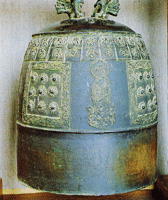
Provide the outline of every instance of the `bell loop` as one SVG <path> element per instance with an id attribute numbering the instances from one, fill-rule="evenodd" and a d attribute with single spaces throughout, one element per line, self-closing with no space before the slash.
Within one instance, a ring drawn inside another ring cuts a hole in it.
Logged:
<path id="1" fill-rule="evenodd" d="M 82 5 L 83 3 L 84 5 L 84 0 L 57 0 L 55 7 L 56 7 L 57 14 L 67 13 L 69 17 L 69 19 L 82 18 L 85 16 L 85 13 L 81 11 Z M 100 19 L 107 19 L 109 15 L 117 16 L 118 13 L 120 9 L 119 6 L 120 6 L 119 1 L 120 0 L 97 0 L 96 4 L 94 5 L 94 9 L 93 13 L 91 17 L 94 17 Z"/>

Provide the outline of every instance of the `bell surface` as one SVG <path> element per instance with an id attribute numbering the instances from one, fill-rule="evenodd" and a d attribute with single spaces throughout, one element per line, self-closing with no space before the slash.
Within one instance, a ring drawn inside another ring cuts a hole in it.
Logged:
<path id="1" fill-rule="evenodd" d="M 156 181 L 157 123 L 157 100 L 153 72 L 149 55 L 141 36 L 126 26 L 104 18 L 99 10 L 100 0 L 95 6 L 95 10 L 92 17 L 86 18 L 78 11 L 78 15 L 71 12 L 70 19 L 52 25 L 33 35 L 26 52 L 21 73 L 18 106 L 18 178 L 24 183 L 34 188 L 59 194 L 74 195 L 108 195 L 128 192 L 149 186 Z M 61 12 L 58 8 L 60 8 L 59 0 L 57 4 L 57 12 Z"/>

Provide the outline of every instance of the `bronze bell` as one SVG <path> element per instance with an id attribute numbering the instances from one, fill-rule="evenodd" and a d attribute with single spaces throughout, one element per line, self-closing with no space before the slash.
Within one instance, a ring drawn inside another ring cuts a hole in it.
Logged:
<path id="1" fill-rule="evenodd" d="M 141 36 L 129 28 L 108 19 L 108 14 L 116 16 L 119 10 L 119 0 L 97 0 L 92 17 L 85 18 L 81 10 L 82 0 L 58 0 L 56 6 L 57 13 L 67 13 L 70 19 L 52 25 L 33 35 L 26 52 L 21 73 L 19 93 L 18 126 L 18 178 L 24 183 L 34 188 L 59 194 L 76 195 L 108 195 L 127 192 L 146 187 L 156 180 L 157 104 L 153 72 L 149 55 Z"/>

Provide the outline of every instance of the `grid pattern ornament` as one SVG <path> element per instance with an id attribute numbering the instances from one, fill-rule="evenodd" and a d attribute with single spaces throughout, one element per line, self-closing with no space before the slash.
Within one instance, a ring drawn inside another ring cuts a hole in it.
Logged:
<path id="1" fill-rule="evenodd" d="M 100 61 L 104 63 L 111 61 L 124 61 L 127 63 L 128 81 L 130 105 L 130 116 L 132 124 L 141 124 L 151 122 L 156 118 L 157 112 L 156 105 L 154 105 L 156 94 L 153 90 L 154 86 L 153 80 L 152 79 L 149 85 L 146 79 L 146 86 L 143 87 L 151 86 L 152 92 L 144 97 L 146 108 L 147 111 L 139 112 L 140 103 L 139 100 L 142 96 L 137 93 L 141 88 L 137 79 L 131 79 L 132 75 L 137 71 L 137 73 L 144 70 L 145 73 L 149 72 L 152 73 L 149 55 L 141 36 L 139 34 L 123 32 L 112 32 L 96 33 L 92 31 L 87 33 L 72 33 L 68 35 L 52 35 L 35 35 L 32 39 L 25 54 L 23 65 L 27 65 L 27 70 L 24 95 L 23 99 L 22 122 L 26 124 L 39 127 L 54 128 L 70 128 L 70 122 L 71 76 L 71 71 L 72 63 L 77 62 L 85 62 L 96 63 Z M 109 126 L 108 123 L 114 124 L 115 120 L 115 107 L 114 102 L 110 102 L 112 106 L 110 116 L 112 116 L 112 121 L 106 122 L 104 126 L 98 123 L 100 125 L 95 125 L 96 120 L 95 119 L 93 127 L 99 128 Z M 93 117 L 89 111 L 88 116 L 88 121 L 91 122 L 91 117 Z M 131 85 L 134 81 L 135 87 L 131 90 Z M 95 90 L 93 87 L 91 91 Z M 153 106 L 151 109 L 149 105 Z M 92 98 L 92 103 L 94 103 Z"/>
<path id="2" fill-rule="evenodd" d="M 30 125 L 46 127 L 54 128 L 55 127 L 61 128 L 65 128 L 69 127 L 70 117 L 70 85 L 71 65 L 68 63 L 63 63 L 59 64 L 53 63 L 38 63 L 34 62 L 28 64 L 28 69 L 26 77 L 25 89 L 23 101 L 22 120 L 25 123 Z"/>
<path id="3" fill-rule="evenodd" d="M 146 124 L 154 122 L 156 122 L 157 118 L 157 105 L 156 92 L 154 80 L 154 77 L 150 61 L 128 61 L 127 64 L 128 87 L 129 91 L 129 99 L 130 115 L 132 122 L 132 124 Z"/>
<path id="4" fill-rule="evenodd" d="M 65 35 L 59 36 L 35 36 L 30 43 L 25 56 L 25 61 L 50 61 L 71 62 L 87 61 L 100 60 L 150 60 L 149 55 L 145 45 L 140 35 L 139 34 L 117 33 L 112 33 L 108 32 L 103 34 L 102 33 L 98 34 L 93 33 Z"/>

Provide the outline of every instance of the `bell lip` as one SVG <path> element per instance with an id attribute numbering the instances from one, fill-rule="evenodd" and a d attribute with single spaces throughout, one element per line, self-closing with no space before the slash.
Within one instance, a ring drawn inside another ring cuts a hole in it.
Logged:
<path id="1" fill-rule="evenodd" d="M 25 181 L 18 177 L 17 178 L 18 180 L 23 186 L 28 187 L 31 189 L 37 190 L 40 192 L 38 193 L 45 192 L 52 194 L 66 196 L 66 197 L 75 196 L 73 195 L 80 197 L 80 196 L 83 197 L 98 197 L 102 196 L 103 198 L 108 197 L 112 195 L 126 194 L 127 193 L 134 192 L 138 190 L 143 190 L 148 187 L 152 185 L 156 182 L 158 178 L 158 174 L 156 172 L 156 174 L 152 181 L 151 180 L 148 184 L 144 184 L 144 185 L 139 187 L 131 188 L 122 192 L 117 192 L 114 190 L 113 190 L 109 193 L 95 193 L 97 192 L 90 193 L 82 192 L 84 193 L 78 192 L 67 192 L 51 191 L 45 190 L 37 188 L 35 188 L 29 184 Z"/>
<path id="2" fill-rule="evenodd" d="M 114 134 L 119 133 L 132 131 L 136 131 L 149 128 L 156 126 L 158 122 L 156 121 L 150 124 L 142 126 L 136 127 L 117 128 L 109 130 L 96 130 L 98 131 L 90 130 L 84 130 L 68 129 L 62 129 L 42 127 L 38 127 L 25 124 L 21 122 L 17 121 L 17 125 L 18 125 L 24 128 L 28 128 L 38 130 L 50 132 L 56 132 L 66 134 Z"/>
<path id="3" fill-rule="evenodd" d="M 31 36 L 34 36 L 44 34 L 56 34 L 54 33 L 60 34 L 64 33 L 64 34 L 68 33 L 79 32 L 84 32 L 100 30 L 103 31 L 122 32 L 135 34 L 135 32 L 133 30 L 126 26 L 122 24 L 116 22 L 112 20 L 102 19 L 98 19 L 93 17 L 89 17 L 87 18 L 83 18 L 66 20 L 59 22 L 54 23 L 43 29 L 37 33 L 36 33 Z"/>

